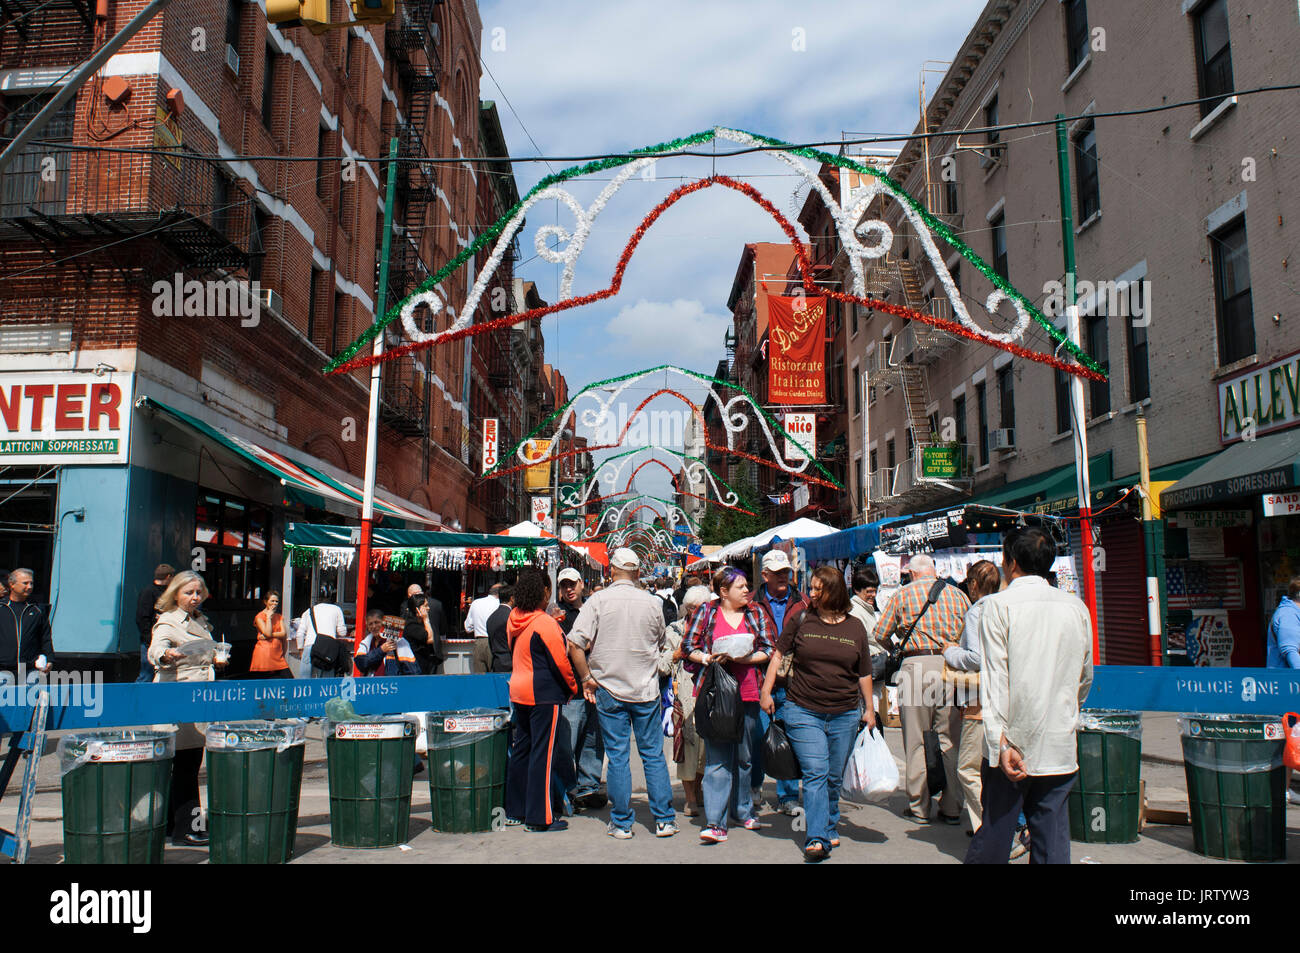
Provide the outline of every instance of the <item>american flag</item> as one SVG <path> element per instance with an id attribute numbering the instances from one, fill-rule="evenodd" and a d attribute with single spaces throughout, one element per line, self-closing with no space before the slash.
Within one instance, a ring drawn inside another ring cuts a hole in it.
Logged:
<path id="1" fill-rule="evenodd" d="M 1243 575 L 1240 561 L 1235 559 L 1220 559 L 1166 567 L 1166 589 L 1168 606 L 1172 609 L 1183 609 L 1213 607 L 1221 606 L 1226 609 L 1239 609 L 1244 608 Z"/>

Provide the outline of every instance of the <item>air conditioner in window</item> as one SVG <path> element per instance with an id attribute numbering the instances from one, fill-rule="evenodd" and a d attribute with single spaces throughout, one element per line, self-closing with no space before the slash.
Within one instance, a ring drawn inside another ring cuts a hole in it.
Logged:
<path id="1" fill-rule="evenodd" d="M 990 445 L 992 449 L 1000 451 L 1012 451 L 1016 449 L 1015 440 L 1015 431 L 1012 427 L 992 430 L 990 436 Z"/>
<path id="2" fill-rule="evenodd" d="M 268 312 L 275 318 L 282 318 L 283 314 L 282 309 L 282 298 L 280 294 L 270 289 L 260 289 L 260 306 L 262 310 Z"/>
<path id="3" fill-rule="evenodd" d="M 225 49 L 225 59 L 226 65 L 237 77 L 239 73 L 240 58 L 238 53 L 233 46 L 227 43 Z"/>

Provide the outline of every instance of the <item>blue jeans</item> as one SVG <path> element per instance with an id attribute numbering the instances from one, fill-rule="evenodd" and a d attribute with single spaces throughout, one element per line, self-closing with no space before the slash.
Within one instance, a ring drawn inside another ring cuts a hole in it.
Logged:
<path id="1" fill-rule="evenodd" d="M 576 798 L 599 792 L 604 756 L 604 749 L 596 707 L 580 695 L 563 705 L 560 718 L 564 724 L 557 742 L 555 757 L 557 765 L 556 773 L 569 797 Z"/>
<path id="2" fill-rule="evenodd" d="M 597 706 L 605 752 L 608 758 L 607 790 L 611 803 L 611 824 L 625 830 L 630 829 L 634 819 L 631 803 L 631 739 L 634 734 L 645 777 L 650 811 L 656 822 L 667 823 L 675 820 L 671 784 L 664 755 L 664 738 L 659 697 L 642 703 L 620 701 L 601 687 L 597 692 Z"/>
<path id="3" fill-rule="evenodd" d="M 140 672 L 136 682 L 139 683 L 152 682 L 155 672 L 154 666 L 149 662 L 148 655 L 149 643 L 142 643 L 140 647 Z"/>
<path id="4" fill-rule="evenodd" d="M 805 847 L 819 842 L 828 852 L 840 817 L 839 796 L 845 766 L 857 732 L 861 716 L 857 708 L 835 715 L 816 713 L 787 700 L 782 712 L 787 732 L 801 766 L 806 826 Z"/>
<path id="5" fill-rule="evenodd" d="M 751 743 L 753 754 L 753 770 L 751 788 L 760 789 L 765 776 L 763 758 L 763 740 L 770 724 L 773 719 L 760 710 L 755 735 Z M 800 797 L 800 783 L 798 779 L 776 781 L 776 788 L 778 804 L 798 802 Z M 786 700 L 786 688 L 774 688 L 772 695 L 777 711 L 776 718 L 782 721 L 784 716 L 781 710 Z"/>
<path id="6" fill-rule="evenodd" d="M 744 726 L 739 742 L 720 742 L 705 738 L 705 770 L 702 783 L 705 819 L 708 826 L 727 829 L 729 816 L 737 822 L 744 822 L 754 817 L 750 785 L 751 775 L 751 748 L 757 731 L 759 707 L 757 702 L 743 702 Z"/>

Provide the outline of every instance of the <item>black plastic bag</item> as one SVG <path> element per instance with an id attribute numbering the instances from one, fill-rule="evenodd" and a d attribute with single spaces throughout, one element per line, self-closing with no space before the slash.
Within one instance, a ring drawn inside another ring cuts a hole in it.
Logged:
<path id="1" fill-rule="evenodd" d="M 923 736 L 925 749 L 927 778 L 927 788 L 931 796 L 937 796 L 945 790 L 946 784 L 946 774 L 938 734 L 934 731 L 926 731 Z"/>
<path id="2" fill-rule="evenodd" d="M 763 741 L 763 768 L 766 775 L 777 780 L 798 780 L 802 773 L 795 750 L 786 733 L 784 723 L 779 720 L 771 720 Z"/>
<path id="3" fill-rule="evenodd" d="M 695 712 L 696 732 L 703 738 L 717 742 L 735 743 L 742 739 L 744 727 L 744 715 L 737 680 L 719 663 L 711 663 L 706 667 L 696 701 Z"/>

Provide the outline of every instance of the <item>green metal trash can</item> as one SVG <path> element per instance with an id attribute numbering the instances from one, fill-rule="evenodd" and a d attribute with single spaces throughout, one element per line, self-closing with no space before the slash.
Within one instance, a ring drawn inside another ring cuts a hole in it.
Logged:
<path id="1" fill-rule="evenodd" d="M 1283 755 L 1285 731 L 1278 716 L 1220 715 L 1183 715 L 1179 719 L 1194 847 L 1197 852 L 1213 858 L 1262 862 L 1285 859 L 1286 812 Z"/>
<path id="2" fill-rule="evenodd" d="M 417 727 L 413 720 L 395 717 L 370 721 L 329 723 L 326 742 L 330 807 L 331 837 L 335 845 L 348 848 L 374 848 L 395 846 L 406 841 L 408 834 Z"/>
<path id="3" fill-rule="evenodd" d="M 305 723 L 254 722 L 211 724 L 206 731 L 209 855 L 210 864 L 287 864 L 294 852 L 304 755 Z"/>
<path id="4" fill-rule="evenodd" d="M 169 818 L 168 804 L 175 734 L 173 730 L 121 729 L 77 733 L 65 736 L 59 741 L 65 864 L 162 864 Z"/>
<path id="5" fill-rule="evenodd" d="M 1078 774 L 1069 796 L 1068 807 L 1072 840 L 1090 843 L 1132 843 L 1138 840 L 1141 809 L 1140 793 L 1142 720 L 1140 712 L 1124 710 L 1092 709 L 1080 712 L 1080 727 L 1077 733 Z"/>
<path id="6" fill-rule="evenodd" d="M 494 812 L 504 819 L 505 780 L 509 734 L 509 711 L 497 709 L 474 709 L 461 711 L 427 713 L 428 765 L 433 830 L 452 833 L 486 832 L 493 829 Z"/>

